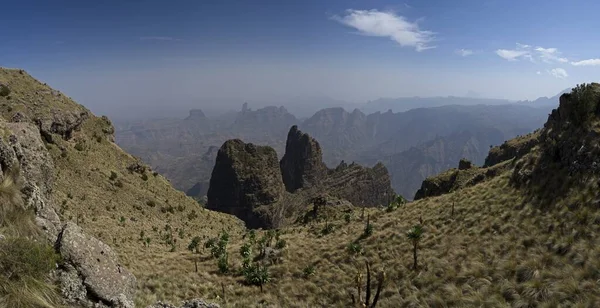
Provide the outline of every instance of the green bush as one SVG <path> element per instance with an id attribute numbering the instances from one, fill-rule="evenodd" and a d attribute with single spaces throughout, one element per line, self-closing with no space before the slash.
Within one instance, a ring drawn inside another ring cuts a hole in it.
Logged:
<path id="1" fill-rule="evenodd" d="M 246 243 L 242 245 L 240 249 L 240 255 L 245 259 L 250 257 L 251 255 L 251 245 L 247 243 Z"/>
<path id="2" fill-rule="evenodd" d="M 307 278 L 314 275 L 315 271 L 315 267 L 313 265 L 309 265 L 303 269 L 303 274 L 304 278 Z"/>
<path id="3" fill-rule="evenodd" d="M 9 86 L 4 85 L 0 85 L 0 97 L 6 97 L 10 95 L 11 91 L 8 87 Z"/>
<path id="4" fill-rule="evenodd" d="M 228 254 L 225 252 L 219 257 L 218 262 L 218 268 L 220 273 L 225 274 L 229 273 L 230 268 L 229 267 L 228 258 Z"/>
<path id="5" fill-rule="evenodd" d="M 571 113 L 572 120 L 577 123 L 587 124 L 589 121 L 594 114 L 599 112 L 600 104 L 600 86 L 592 84 L 587 84 L 583 83 L 575 87 L 569 95 L 570 100 L 575 103 Z"/>
<path id="6" fill-rule="evenodd" d="M 257 263 L 249 266 L 244 272 L 245 282 L 250 285 L 259 286 L 262 293 L 263 285 L 271 281 L 270 275 L 266 266 L 262 266 Z"/>
<path id="7" fill-rule="evenodd" d="M 358 255 L 362 253 L 362 246 L 357 242 L 351 242 L 347 247 L 348 252 L 352 255 Z"/>
<path id="8" fill-rule="evenodd" d="M 285 248 L 287 243 L 286 242 L 284 239 L 279 239 L 276 243 L 275 247 L 278 249 L 282 249 Z"/>

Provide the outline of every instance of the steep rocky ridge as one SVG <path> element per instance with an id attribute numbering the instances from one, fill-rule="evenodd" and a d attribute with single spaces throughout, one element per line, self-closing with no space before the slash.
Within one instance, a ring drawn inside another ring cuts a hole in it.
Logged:
<path id="1" fill-rule="evenodd" d="M 208 194 L 207 208 L 232 214 L 245 221 L 249 228 L 275 228 L 284 226 L 286 222 L 295 221 L 298 214 L 304 212 L 306 208 L 316 196 L 327 194 L 348 201 L 356 206 L 374 207 L 388 204 L 395 196 L 386 167 L 380 163 L 371 168 L 361 166 L 355 163 L 349 165 L 343 162 L 337 168 L 329 169 L 323 164 L 320 146 L 316 140 L 292 126 L 289 131 L 285 155 L 278 164 L 275 150 L 267 146 L 259 146 L 236 139 L 227 141 L 220 148 L 212 174 Z"/>
<path id="2" fill-rule="evenodd" d="M 323 180 L 327 172 L 327 168 L 322 159 L 322 152 L 319 143 L 307 134 L 303 133 L 294 125 L 289 131 L 286 143 L 286 150 L 284 155 L 280 162 L 280 166 L 282 174 L 283 181 L 288 191 L 293 192 L 301 188 L 307 188 L 311 186 L 319 185 Z"/>
<path id="3" fill-rule="evenodd" d="M 260 213 L 264 207 L 273 207 L 281 200 L 284 188 L 276 152 L 268 146 L 256 146 L 250 143 L 245 143 L 237 138 L 225 142 L 219 150 L 213 170 L 207 195 L 208 199 L 207 208 L 232 214 L 245 221 L 249 228 L 272 227 L 274 222 L 264 213 Z"/>

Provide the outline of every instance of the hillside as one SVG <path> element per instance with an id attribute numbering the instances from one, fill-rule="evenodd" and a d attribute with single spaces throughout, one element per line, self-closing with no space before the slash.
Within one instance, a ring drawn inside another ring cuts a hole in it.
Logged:
<path id="1" fill-rule="evenodd" d="M 0 97 L 2 118 L 9 122 L 32 123 L 46 146 L 35 150 L 48 154 L 53 165 L 52 172 L 55 179 L 49 197 L 50 206 L 57 212 L 62 222 L 75 222 L 89 234 L 112 246 L 123 265 L 136 276 L 138 286 L 135 301 L 142 306 L 167 297 L 182 299 L 190 296 L 175 288 L 163 288 L 168 277 L 158 276 L 151 269 L 162 263 L 168 262 L 185 250 L 191 237 L 196 236 L 209 237 L 225 229 L 235 235 L 243 229 L 243 224 L 232 216 L 208 211 L 199 206 L 197 202 L 174 189 L 166 179 L 114 144 L 113 127 L 106 117 L 97 117 L 84 107 L 76 103 L 64 94 L 36 80 L 23 71 L 0 68 L 0 83 L 10 88 L 10 95 Z"/>

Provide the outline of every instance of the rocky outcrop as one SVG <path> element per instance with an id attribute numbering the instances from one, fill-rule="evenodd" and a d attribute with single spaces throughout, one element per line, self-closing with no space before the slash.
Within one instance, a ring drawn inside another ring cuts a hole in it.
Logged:
<path id="1" fill-rule="evenodd" d="M 46 140 L 48 142 L 52 143 L 53 135 L 58 135 L 67 140 L 71 139 L 73 131 L 78 130 L 84 121 L 89 118 L 89 112 L 85 111 L 81 112 L 69 112 L 54 110 L 48 115 L 34 119 L 34 121 L 37 125 L 41 134 Z"/>
<path id="2" fill-rule="evenodd" d="M 299 189 L 317 185 L 323 180 L 327 173 L 327 168 L 322 160 L 322 152 L 319 143 L 307 134 L 300 131 L 295 124 L 289 131 L 287 138 L 285 154 L 280 162 L 281 171 L 284 184 L 288 192 L 293 192 Z"/>
<path id="3" fill-rule="evenodd" d="M 466 170 L 474 167 L 473 163 L 472 162 L 464 158 L 459 161 L 458 169 L 461 170 Z"/>
<path id="4" fill-rule="evenodd" d="M 221 307 L 218 304 L 210 303 L 200 299 L 192 299 L 194 300 L 184 301 L 181 306 L 177 306 L 166 303 L 159 302 L 153 305 L 148 306 L 145 308 L 217 308 Z"/>
<path id="5" fill-rule="evenodd" d="M 7 134 L 6 140 L 0 141 L 0 163 L 2 175 L 16 168 L 20 169 L 21 177 L 23 181 L 21 188 L 24 202 L 26 207 L 35 209 L 36 215 L 36 224 L 42 228 L 50 241 L 53 241 L 56 237 L 60 228 L 60 220 L 50 203 L 50 197 L 54 180 L 54 164 L 40 137 L 38 129 L 30 123 L 11 123 L 1 122 L 0 126 Z"/>
<path id="6" fill-rule="evenodd" d="M 539 144 L 539 133 L 535 132 L 527 135 L 517 137 L 513 139 L 506 141 L 501 145 L 496 147 L 491 148 L 487 157 L 486 156 L 484 167 L 492 166 L 497 164 L 514 158 L 518 159 L 529 153 L 532 148 Z"/>
<path id="7" fill-rule="evenodd" d="M 387 169 L 382 163 L 378 163 L 371 168 L 365 167 L 355 163 L 348 165 L 343 162 L 337 167 L 329 172 L 326 179 L 323 183 L 323 189 L 333 196 L 347 200 L 356 206 L 365 206 L 369 207 L 386 205 L 395 197 L 395 193 L 391 186 L 391 180 Z"/>
<path id="8" fill-rule="evenodd" d="M 208 199 L 207 208 L 232 214 L 246 222 L 247 226 L 251 228 L 270 227 L 272 222 L 261 210 L 277 203 L 281 198 L 284 188 L 276 152 L 269 146 L 257 146 L 250 143 L 245 143 L 237 138 L 225 142 L 219 150 L 210 181 L 210 185 L 207 195 Z"/>
<path id="9" fill-rule="evenodd" d="M 63 295 L 69 300 L 80 301 L 89 298 L 97 299 L 101 303 L 114 306 L 118 303 L 132 303 L 136 286 L 136 278 L 119 264 L 117 255 L 109 246 L 95 238 L 85 234 L 81 228 L 74 223 L 68 222 L 60 232 L 55 246 L 65 264 L 64 272 L 61 277 Z"/>
<path id="10" fill-rule="evenodd" d="M 193 121 L 200 120 L 204 120 L 206 119 L 206 115 L 204 113 L 201 109 L 191 109 L 187 118 L 184 119 L 187 121 Z"/>
<path id="11" fill-rule="evenodd" d="M 346 200 L 357 206 L 374 206 L 385 205 L 396 196 L 391 186 L 390 177 L 386 167 L 380 162 L 372 168 L 364 167 L 354 163 L 348 165 L 342 162 L 337 168 L 330 170 L 323 164 L 320 144 L 308 135 L 303 133 L 294 125 L 289 131 L 286 152 L 280 163 L 276 163 L 277 157 L 275 151 L 270 147 L 247 144 L 238 139 L 225 142 L 219 151 L 210 182 L 207 208 L 233 214 L 245 221 L 249 228 L 279 226 L 291 216 L 297 215 L 318 196 L 326 193 L 336 198 Z M 293 193 L 288 195 L 284 188 Z"/>
<path id="12" fill-rule="evenodd" d="M 579 181 L 586 179 L 589 174 L 600 174 L 600 146 L 598 142 L 600 135 L 595 128 L 600 117 L 600 83 L 576 86 L 571 93 L 560 95 L 558 108 L 553 110 L 544 126 L 539 133 L 539 144 L 535 152 L 538 157 L 524 157 L 516 162 L 511 180 L 517 187 L 524 186 L 531 188 L 531 192 L 540 200 L 547 202 L 553 198 L 559 198 L 569 193 L 569 181 Z M 564 174 L 560 181 L 551 181 L 558 174 Z"/>
<path id="13" fill-rule="evenodd" d="M 98 305 L 124 308 L 133 306 L 133 295 L 135 291 L 135 277 L 118 265 L 117 257 L 107 245 L 96 239 L 85 234 L 77 225 L 70 223 L 63 226 L 59 217 L 54 209 L 51 196 L 55 180 L 54 162 L 41 138 L 39 127 L 26 122 L 7 123 L 0 119 L 0 129 L 5 134 L 0 140 L 0 167 L 1 175 L 5 176 L 11 170 L 20 170 L 21 188 L 24 206 L 35 209 L 35 222 L 43 231 L 50 244 L 54 244 L 61 256 L 64 265 L 57 271 L 56 275 L 61 283 L 61 290 L 67 301 L 82 307 L 103 307 Z"/>

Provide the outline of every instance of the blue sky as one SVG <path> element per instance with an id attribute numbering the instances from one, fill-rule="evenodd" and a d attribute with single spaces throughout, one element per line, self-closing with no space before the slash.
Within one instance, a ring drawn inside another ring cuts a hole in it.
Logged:
<path id="1" fill-rule="evenodd" d="M 0 66 L 24 68 L 36 77 L 62 90 L 96 112 L 110 114 L 128 107 L 153 107 L 230 98 L 242 100 L 277 102 L 304 96 L 325 96 L 349 101 L 360 102 L 381 97 L 465 95 L 472 92 L 484 97 L 515 99 L 534 99 L 540 96 L 550 96 L 577 83 L 597 81 L 600 74 L 600 19 L 600 1 L 556 1 L 552 0 L 502 1 L 493 0 L 435 1 L 346 0 L 292 1 L 271 0 L 239 1 L 33 1 L 22 0 L 3 3 L 0 21 Z"/>

